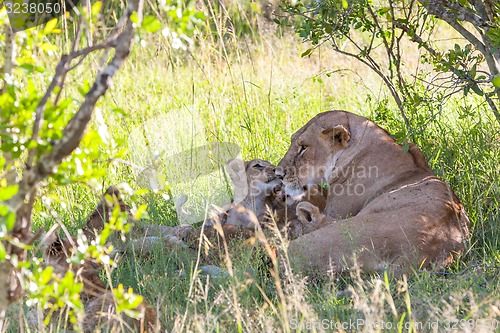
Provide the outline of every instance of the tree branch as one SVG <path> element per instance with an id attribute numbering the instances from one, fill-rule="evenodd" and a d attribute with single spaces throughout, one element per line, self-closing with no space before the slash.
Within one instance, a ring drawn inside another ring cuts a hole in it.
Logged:
<path id="1" fill-rule="evenodd" d="M 428 12 L 448 22 L 456 20 L 460 20 L 469 22 L 476 26 L 480 27 L 484 27 L 488 26 L 487 21 L 480 16 L 463 7 L 457 2 L 452 2 L 444 0 L 418 0 L 422 5 L 427 8 Z"/>
<path id="2" fill-rule="evenodd" d="M 441 5 L 438 1 L 434 0 L 418 0 L 427 10 L 429 13 L 446 22 L 451 26 L 465 38 L 475 46 L 481 53 L 485 54 L 486 50 L 485 46 L 479 39 L 457 22 L 457 19 L 461 19 L 456 14 L 451 12 Z"/>
<path id="3" fill-rule="evenodd" d="M 4 76 L 11 75 L 13 69 L 16 65 L 15 57 L 16 49 L 15 34 L 12 30 L 11 26 L 7 24 L 4 25 L 5 40 L 4 63 L 2 71 Z M 5 76 L 4 79 L 4 86 L 5 84 Z"/>
<path id="4" fill-rule="evenodd" d="M 107 42 L 89 47 L 62 57 L 58 65 L 53 79 L 45 95 L 37 107 L 33 133 L 36 140 L 43 117 L 43 111 L 50 95 L 59 82 L 63 73 L 67 72 L 67 66 L 73 59 L 87 55 L 94 50 L 115 48 L 115 54 L 104 69 L 98 74 L 94 83 L 74 117 L 70 120 L 63 131 L 63 135 L 61 139 L 55 142 L 51 151 L 41 156 L 34 166 L 28 165 L 23 169 L 23 177 L 19 184 L 19 188 L 17 194 L 5 203 L 18 215 L 14 229 L 9 236 L 22 242 L 31 240 L 30 221 L 23 212 L 29 210 L 33 202 L 34 192 L 39 182 L 54 173 L 55 168 L 68 156 L 77 148 L 91 119 L 96 104 L 99 98 L 105 94 L 111 83 L 112 78 L 120 68 L 129 54 L 134 34 L 134 27 L 129 16 L 140 7 L 139 3 L 144 0 L 130 0 L 128 7 L 122 16 L 126 19 L 120 22 L 126 22 L 125 28 L 114 37 L 109 37 Z M 0 317 L 8 305 L 18 298 L 20 294 L 14 275 L 13 268 L 8 259 L 0 263 L 0 281 L 2 289 L 0 293 Z M 8 244 L 8 254 L 17 254 L 22 261 L 26 251 L 12 244 Z M 26 198 L 30 198 L 29 202 L 25 203 Z M 34 157 L 31 157 L 33 163 Z"/>
<path id="5" fill-rule="evenodd" d="M 44 95 L 38 104 L 35 110 L 35 119 L 32 134 L 31 141 L 35 141 L 38 140 L 39 132 L 43 124 L 43 117 L 46 105 L 55 88 L 62 85 L 64 79 L 68 72 L 75 68 L 75 66 L 69 67 L 67 66 L 75 59 L 80 57 L 80 62 L 91 53 L 95 51 L 116 47 L 118 36 L 110 39 L 104 43 L 94 45 L 71 53 L 67 55 L 63 55 L 55 69 L 55 73 L 51 82 Z M 32 169 L 37 150 L 36 147 L 29 151 L 27 163 L 26 164 L 28 169 Z"/>
<path id="6" fill-rule="evenodd" d="M 334 50 L 339 53 L 350 57 L 354 58 L 367 66 L 375 72 L 383 81 L 388 88 L 395 101 L 397 105 L 400 110 L 401 114 L 407 128 L 410 128 L 410 123 L 407 116 L 404 108 L 403 103 L 396 89 L 392 83 L 387 77 L 379 68 L 368 61 L 355 54 L 340 50 L 334 42 Z"/>

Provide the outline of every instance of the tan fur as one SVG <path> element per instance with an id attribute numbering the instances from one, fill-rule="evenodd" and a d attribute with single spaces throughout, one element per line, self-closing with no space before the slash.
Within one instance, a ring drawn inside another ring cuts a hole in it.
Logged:
<path id="1" fill-rule="evenodd" d="M 274 218 L 278 228 L 281 232 L 283 236 L 291 240 L 313 231 L 309 223 L 306 223 L 298 217 L 297 210 L 298 203 L 309 203 L 316 207 L 321 212 L 326 208 L 327 191 L 316 185 L 312 185 L 301 189 L 300 195 L 293 196 L 287 195 L 285 190 L 285 186 L 281 186 L 272 205 L 274 212 Z M 264 223 L 270 223 L 271 217 L 268 217 Z M 283 183 L 287 180 L 286 174 Z"/>
<path id="2" fill-rule="evenodd" d="M 301 219 L 316 225 L 319 220 L 321 228 L 291 241 L 288 253 L 299 269 L 311 273 L 340 272 L 353 267 L 353 254 L 357 256 L 357 264 L 365 271 L 379 270 L 388 267 L 395 269 L 407 269 L 412 265 L 416 267 L 442 267 L 448 265 L 456 254 L 461 252 L 468 237 L 469 220 L 459 200 L 446 183 L 438 179 L 430 170 L 420 150 L 410 142 L 408 153 L 385 131 L 366 118 L 342 111 L 331 111 L 317 115 L 293 135 L 291 145 L 278 167 L 284 170 L 290 179 L 284 181 L 286 192 L 295 195 L 305 186 L 328 182 L 329 190 L 324 214 L 301 215 Z"/>
<path id="3" fill-rule="evenodd" d="M 52 266 L 55 274 L 62 276 L 69 270 L 73 271 L 79 280 L 83 282 L 84 286 L 81 297 L 85 310 L 85 317 L 82 325 L 85 332 L 95 332 L 98 327 L 104 326 L 108 328 L 120 328 L 122 318 L 118 318 L 115 309 L 115 304 L 111 290 L 107 290 L 106 285 L 99 279 L 99 273 L 104 267 L 92 259 L 85 259 L 82 264 L 76 265 L 70 265 L 67 260 L 72 254 L 76 242 L 76 238 L 61 238 L 54 236 L 50 236 L 44 246 L 44 251 L 43 256 L 46 264 Z M 127 318 L 124 320 L 134 327 L 134 330 L 141 330 L 154 331 L 157 324 L 157 316 L 156 311 L 145 302 L 142 302 L 137 309 L 142 315 L 142 320 Z"/>
<path id="4" fill-rule="evenodd" d="M 276 177 L 274 165 L 267 161 L 258 159 L 254 159 L 244 163 L 241 161 L 233 160 L 228 163 L 228 172 L 232 180 L 235 192 L 239 191 L 238 186 L 246 186 L 245 195 L 244 199 L 240 202 L 230 204 L 220 212 L 211 217 L 206 225 L 213 225 L 217 223 L 237 226 L 245 228 L 255 228 L 259 223 L 258 218 L 266 213 L 268 207 L 272 207 L 274 196 L 274 190 L 282 181 Z M 244 164 L 244 172 L 240 169 Z M 245 179 L 240 178 L 245 177 Z"/>
<path id="5" fill-rule="evenodd" d="M 303 234 L 306 230 L 296 216 L 296 208 L 297 202 L 305 201 L 310 202 L 324 210 L 326 203 L 326 192 L 320 187 L 313 185 L 302 190 L 298 195 L 292 199 L 286 197 L 286 192 L 279 190 L 282 187 L 281 180 L 277 178 L 274 165 L 264 160 L 257 159 L 244 162 L 244 175 L 240 171 L 243 162 L 233 160 L 228 163 L 228 170 L 233 182 L 233 186 L 237 186 L 239 182 L 236 178 L 237 173 L 246 177 L 247 193 L 243 200 L 238 204 L 232 204 L 221 212 L 211 218 L 209 225 L 212 225 L 218 222 L 223 225 L 230 225 L 252 229 L 261 224 L 265 227 L 270 223 L 271 218 L 267 212 L 272 211 L 279 230 L 290 239 L 296 238 Z"/>

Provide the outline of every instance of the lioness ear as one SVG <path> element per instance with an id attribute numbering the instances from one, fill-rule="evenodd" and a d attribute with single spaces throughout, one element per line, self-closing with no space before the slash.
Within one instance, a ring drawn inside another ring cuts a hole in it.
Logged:
<path id="1" fill-rule="evenodd" d="M 304 201 L 299 203 L 296 208 L 296 215 L 300 222 L 305 223 L 316 223 L 319 215 L 320 213 L 319 208 L 308 202 Z"/>
<path id="2" fill-rule="evenodd" d="M 344 126 L 340 125 L 336 125 L 336 126 L 332 128 L 328 128 L 321 133 L 326 136 L 335 144 L 339 144 L 346 149 L 350 141 L 350 136 L 348 132 Z"/>

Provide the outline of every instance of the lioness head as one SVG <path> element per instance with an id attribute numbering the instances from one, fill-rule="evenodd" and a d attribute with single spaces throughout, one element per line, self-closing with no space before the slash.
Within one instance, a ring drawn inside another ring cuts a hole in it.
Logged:
<path id="1" fill-rule="evenodd" d="M 279 164 L 279 171 L 284 173 L 283 183 L 285 184 L 287 194 L 294 196 L 300 196 L 308 186 L 315 184 L 318 185 L 327 181 L 335 166 L 336 162 L 345 149 L 349 147 L 350 141 L 350 137 L 347 120 L 343 114 L 330 114 L 328 119 L 321 121 L 316 117 L 307 124 L 300 130 L 292 136 L 290 148 Z"/>

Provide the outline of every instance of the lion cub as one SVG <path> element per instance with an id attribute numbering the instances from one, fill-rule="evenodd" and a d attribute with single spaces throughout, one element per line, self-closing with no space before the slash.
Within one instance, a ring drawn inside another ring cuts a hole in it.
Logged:
<path id="1" fill-rule="evenodd" d="M 303 219 L 299 219 L 297 213 L 297 205 L 301 202 L 308 202 L 317 207 L 321 211 L 325 210 L 326 204 L 327 191 L 317 186 L 302 188 L 291 193 L 286 193 L 285 190 L 290 173 L 288 172 L 283 180 L 278 176 L 275 166 L 266 160 L 255 159 L 244 163 L 240 160 L 231 160 L 228 164 L 228 172 L 233 183 L 236 199 L 240 194 L 242 198 L 238 204 L 232 203 L 226 209 L 219 212 L 206 221 L 206 225 L 212 225 L 217 221 L 223 225 L 229 225 L 252 229 L 261 224 L 264 226 L 269 225 L 271 218 L 269 212 L 273 213 L 278 229 L 284 236 L 291 240 L 311 231 L 311 223 L 305 223 Z M 246 194 L 243 198 L 242 194 Z"/>
<path id="2" fill-rule="evenodd" d="M 137 308 L 141 315 L 141 319 L 125 318 L 120 318 L 116 313 L 114 298 L 112 292 L 106 288 L 106 286 L 99 277 L 99 272 L 103 269 L 103 265 L 91 259 L 86 258 L 81 264 L 75 265 L 71 265 L 67 260 L 72 256 L 76 242 L 76 238 L 61 238 L 52 233 L 48 238 L 44 245 L 43 257 L 47 265 L 52 266 L 54 274 L 63 275 L 70 270 L 74 272 L 77 277 L 84 285 L 81 295 L 81 300 L 84 305 L 85 317 L 82 323 L 82 327 L 85 332 L 94 332 L 99 328 L 104 326 L 111 331 L 121 328 L 122 320 L 124 320 L 138 331 L 155 331 L 157 324 L 157 314 L 155 310 L 144 301 Z"/>
<path id="3" fill-rule="evenodd" d="M 268 207 L 273 207 L 274 193 L 277 187 L 281 184 L 281 180 L 276 175 L 275 170 L 275 166 L 269 162 L 264 160 L 256 159 L 245 162 L 234 158 L 227 163 L 227 170 L 233 184 L 235 196 L 235 200 L 221 210 L 217 211 L 211 213 L 211 217 L 205 221 L 206 226 L 211 226 L 218 222 L 222 225 L 231 225 L 251 229 L 256 228 L 259 224 L 259 219 L 266 214 Z"/>
<path id="4" fill-rule="evenodd" d="M 284 184 L 278 188 L 273 204 L 274 219 L 275 219 L 277 226 L 283 236 L 291 240 L 295 239 L 312 231 L 310 223 L 305 223 L 304 219 L 300 219 L 298 206 L 303 203 L 308 203 L 317 208 L 319 212 L 324 210 L 326 206 L 327 191 L 318 186 L 314 185 L 303 189 L 300 192 L 294 193 L 296 195 L 291 195 L 286 193 Z M 268 216 L 266 222 L 269 223 L 272 218 Z M 303 215 L 301 210 L 301 216 Z"/>
<path id="5" fill-rule="evenodd" d="M 314 225 L 302 218 L 304 215 L 304 210 L 297 207 L 302 203 L 309 203 L 317 209 L 318 213 L 323 211 L 326 207 L 326 202 L 328 191 L 317 185 L 307 186 L 301 186 L 295 180 L 295 170 L 291 168 L 283 175 L 279 172 L 283 170 L 275 170 L 279 177 L 282 177 L 282 184 L 276 189 L 273 204 L 274 215 L 273 217 L 276 222 L 278 228 L 283 236 L 291 240 L 295 239 L 312 231 Z M 306 207 L 310 210 L 310 206 L 306 206 L 302 205 L 301 207 Z M 270 216 L 267 222 L 272 219 Z"/>

